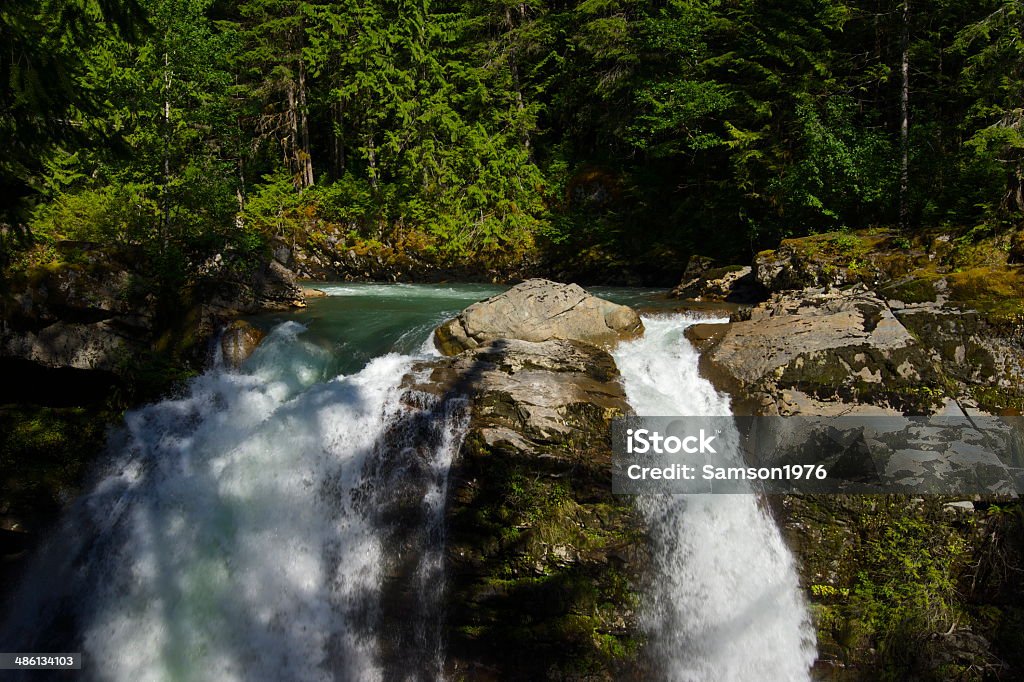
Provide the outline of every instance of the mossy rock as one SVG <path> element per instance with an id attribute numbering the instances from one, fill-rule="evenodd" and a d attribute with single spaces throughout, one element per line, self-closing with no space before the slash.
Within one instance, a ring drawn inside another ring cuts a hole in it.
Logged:
<path id="1" fill-rule="evenodd" d="M 928 414 L 941 404 L 947 393 L 941 372 L 919 346 L 882 350 L 868 346 L 849 346 L 824 352 L 807 354 L 788 364 L 777 379 L 777 385 L 782 388 L 797 389 L 822 400 L 839 400 L 850 403 L 888 406 L 905 413 L 916 414 Z"/>
<path id="2" fill-rule="evenodd" d="M 889 250 L 894 236 L 885 230 L 865 230 L 856 232 L 834 232 L 783 240 L 776 250 L 760 252 L 755 259 L 755 279 L 770 291 L 780 291 L 821 286 L 829 287 L 842 286 L 859 282 L 872 282 L 881 276 L 892 277 L 891 273 L 908 268 L 908 260 L 902 249 Z"/>
<path id="3" fill-rule="evenodd" d="M 630 501 L 613 497 L 607 487 L 605 467 L 588 467 L 578 458 L 572 464 L 525 456 L 513 447 L 490 447 L 477 437 L 464 444 L 459 479 L 475 481 L 473 486 L 456 494 L 449 522 L 449 552 L 454 562 L 448 619 L 451 630 L 450 654 L 455 662 L 482 661 L 501 670 L 504 679 L 613 679 L 632 664 L 642 643 L 635 620 L 639 600 L 636 552 L 645 545 L 643 530 Z M 562 458 L 565 450 L 554 448 Z"/>
<path id="4" fill-rule="evenodd" d="M 990 323 L 1007 327 L 1013 327 L 1024 325 L 1024 271 L 1019 267 L 990 267 L 974 268 L 960 272 L 952 273 L 948 276 L 950 300 L 981 312 Z"/>
<path id="5" fill-rule="evenodd" d="M 879 291 L 889 300 L 895 300 L 907 303 L 917 303 L 936 302 L 938 298 L 938 292 L 936 288 L 936 282 L 941 280 L 940 276 L 911 277 L 882 286 Z"/>
<path id="6" fill-rule="evenodd" d="M 954 668 L 984 670 L 1002 661 L 1019 671 L 1023 621 L 1017 621 L 1022 585 L 1004 570 L 992 570 L 992 562 L 1020 567 L 1024 551 L 1024 509 L 1018 501 L 1000 500 L 976 502 L 973 513 L 945 507 L 948 498 L 911 499 L 903 496 L 804 496 L 783 498 L 780 505 L 782 525 L 798 557 L 817 629 L 821 661 L 832 664 L 839 679 L 864 680 L 891 679 L 945 680 Z M 983 679 L 969 676 L 956 679 Z"/>

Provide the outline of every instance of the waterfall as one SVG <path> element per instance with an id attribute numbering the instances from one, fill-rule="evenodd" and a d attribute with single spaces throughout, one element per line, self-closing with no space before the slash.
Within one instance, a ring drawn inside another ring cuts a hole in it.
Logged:
<path id="1" fill-rule="evenodd" d="M 652 578 L 641 614 L 641 623 L 649 639 L 649 655 L 666 679 L 690 682 L 717 680 L 725 682 L 807 680 L 816 655 L 814 633 L 800 588 L 794 560 L 774 523 L 753 494 L 736 495 L 650 495 L 637 497 L 637 503 L 649 526 L 652 546 Z M 639 416 L 730 416 L 730 402 L 698 374 L 698 354 L 682 333 L 695 322 L 710 322 L 683 315 L 645 318 L 645 337 L 620 345 L 613 354 L 623 378 L 628 401 Z"/>
<path id="2" fill-rule="evenodd" d="M 458 402 L 411 395 L 399 385 L 416 358 L 393 353 L 378 357 L 354 374 L 330 378 L 332 361 L 328 350 L 302 339 L 303 327 L 293 321 L 278 326 L 239 372 L 217 366 L 191 382 L 182 396 L 129 412 L 123 432 L 113 439 L 107 466 L 36 557 L 0 628 L 0 651 L 82 651 L 86 678 L 142 682 L 148 680 L 372 680 L 390 677 L 382 662 L 381 617 L 389 607 L 381 604 L 383 585 L 403 579 L 390 550 L 398 537 L 376 500 L 401 497 L 407 524 L 414 517 L 421 527 L 416 538 L 403 529 L 403 558 L 427 546 L 406 580 L 426 620 L 414 627 L 427 669 L 440 670 L 442 646 L 438 624 L 443 511 L 448 467 L 465 425 Z"/>

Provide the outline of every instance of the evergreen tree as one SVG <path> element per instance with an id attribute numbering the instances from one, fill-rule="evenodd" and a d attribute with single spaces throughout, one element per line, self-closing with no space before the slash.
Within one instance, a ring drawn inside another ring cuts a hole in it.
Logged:
<path id="1" fill-rule="evenodd" d="M 73 138 L 75 127 L 72 122 L 78 111 L 95 111 L 99 101 L 79 80 L 90 46 L 107 34 L 132 37 L 141 23 L 141 13 L 133 0 L 7 0 L 0 7 L 0 103 L 0 146 L 5 150 L 0 162 L 0 220 L 4 220 L 4 213 L 15 207 L 17 198 L 27 194 L 39 169 L 36 159 L 55 143 Z"/>

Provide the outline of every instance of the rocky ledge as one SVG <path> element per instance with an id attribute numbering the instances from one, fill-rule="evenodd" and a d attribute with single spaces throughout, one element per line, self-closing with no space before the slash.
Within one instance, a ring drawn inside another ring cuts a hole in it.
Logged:
<path id="1" fill-rule="evenodd" d="M 252 272 L 237 272 L 219 256 L 203 266 L 203 275 L 193 286 L 182 290 L 180 303 L 172 309 L 159 304 L 136 255 L 114 251 L 99 244 L 76 242 L 59 245 L 62 259 L 30 268 L 11 278 L 0 300 L 3 323 L 0 329 L 0 360 L 28 361 L 42 368 L 90 370 L 123 376 L 138 368 L 139 359 L 154 354 L 180 354 L 185 360 L 205 361 L 205 341 L 215 333 L 219 325 L 238 315 L 264 310 L 281 310 L 304 306 L 304 296 L 293 274 L 273 259 Z"/>
<path id="2" fill-rule="evenodd" d="M 706 377 L 733 396 L 737 412 L 744 414 L 836 414 L 850 412 L 852 407 L 870 405 L 905 414 L 1017 414 L 1024 397 L 1024 347 L 1020 327 L 997 324 L 980 311 L 951 302 L 909 302 L 889 297 L 885 289 L 873 291 L 859 283 L 839 289 L 814 288 L 777 292 L 766 302 L 734 314 L 729 325 L 695 325 L 687 334 L 702 352 L 701 368 Z"/>
<path id="3" fill-rule="evenodd" d="M 569 331 L 553 328 L 551 309 L 577 310 L 564 316 L 619 314 L 626 322 L 619 326 L 632 331 L 636 314 L 590 296 L 577 287 L 530 281 L 519 290 L 535 302 L 518 308 L 510 305 L 518 296 L 472 307 L 460 319 L 480 320 L 473 310 L 495 309 L 502 326 L 488 326 L 471 349 L 418 366 L 406 380 L 410 396 L 427 396 L 434 405 L 468 398 L 468 428 L 450 471 L 446 529 L 448 674 L 457 679 L 518 679 L 619 680 L 633 670 L 642 641 L 637 622 L 637 591 L 646 550 L 642 522 L 629 500 L 614 497 L 610 486 L 610 420 L 630 412 L 614 361 L 606 350 L 577 339 L 549 338 Z M 608 339 L 606 332 L 587 339 Z"/>
<path id="4" fill-rule="evenodd" d="M 884 300 L 862 287 L 845 291 L 809 291 L 788 295 L 776 295 L 768 302 L 734 315 L 729 325 L 699 325 L 688 330 L 689 337 L 701 350 L 701 372 L 734 397 L 734 411 L 743 414 L 827 414 L 851 411 L 853 406 L 867 404 L 921 414 L 930 413 L 945 392 L 941 366 L 926 347 L 898 320 Z"/>
<path id="5" fill-rule="evenodd" d="M 730 395 L 738 414 L 868 415 L 875 414 L 1019 415 L 1024 404 L 1024 274 L 999 245 L 971 244 L 946 235 L 923 236 L 913 241 L 881 231 L 821 235 L 784 241 L 777 250 L 757 254 L 751 272 L 769 296 L 764 302 L 733 314 L 730 324 L 692 326 L 687 335 L 702 350 L 701 373 Z M 820 679 L 846 680 L 891 679 L 1011 679 L 1024 667 L 1024 591 L 1016 577 L 1024 568 L 1024 519 L 1019 501 L 1006 497 L 874 496 L 780 496 L 770 502 L 796 555 L 817 628 Z"/>

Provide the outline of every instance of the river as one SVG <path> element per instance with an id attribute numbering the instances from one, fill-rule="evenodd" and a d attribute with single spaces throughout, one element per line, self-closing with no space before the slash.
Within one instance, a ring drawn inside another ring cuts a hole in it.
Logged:
<path id="1" fill-rule="evenodd" d="M 270 335 L 238 372 L 216 362 L 175 397 L 131 412 L 115 433 L 89 487 L 35 556 L 0 620 L 0 651 L 82 651 L 86 678 L 136 682 L 151 680 L 373 680 L 386 678 L 379 659 L 380 595 L 386 556 L 381 524 L 368 500 L 379 493 L 373 462 L 387 454 L 386 432 L 410 408 L 402 402 L 401 380 L 416 360 L 432 355 L 431 329 L 469 304 L 502 290 L 488 285 L 323 284 L 326 297 L 312 300 L 305 311 L 257 318 Z M 815 655 L 813 635 L 793 561 L 774 524 L 752 495 L 639 498 L 638 503 L 651 528 L 653 573 L 640 615 L 659 669 L 670 680 L 806 680 Z M 646 316 L 647 335 L 614 351 L 630 403 L 639 414 L 729 414 L 728 401 L 697 375 L 696 354 L 681 332 L 696 319 L 682 312 Z M 439 416 L 428 441 L 432 482 L 425 493 L 427 535 L 436 546 L 421 556 L 415 589 L 425 594 L 416 613 L 435 678 L 443 671 L 443 519 L 447 469 L 460 444 L 466 418 L 455 411 Z M 649 310 L 670 305 L 652 291 L 594 288 L 593 293 Z"/>

